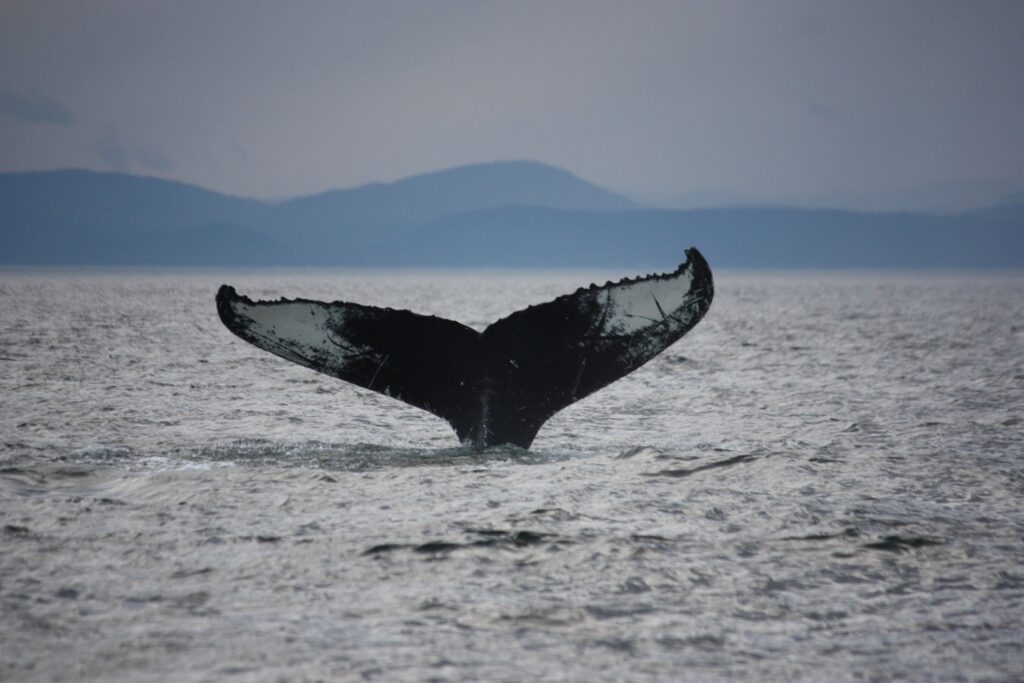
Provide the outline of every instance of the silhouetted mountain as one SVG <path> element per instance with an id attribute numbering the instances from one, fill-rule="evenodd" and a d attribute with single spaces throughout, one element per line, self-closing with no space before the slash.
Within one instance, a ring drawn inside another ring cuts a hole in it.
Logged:
<path id="1" fill-rule="evenodd" d="M 697 245 L 711 263 L 720 267 L 763 268 L 1024 268 L 1024 211 L 1017 209 L 992 209 L 951 217 L 903 213 L 877 213 L 779 208 L 751 208 L 688 210 L 640 210 L 624 212 L 572 212 L 534 208 L 510 208 L 449 216 L 429 224 L 392 252 L 403 257 L 403 265 L 556 266 L 621 265 L 654 270 L 675 266 L 688 246 Z"/>
<path id="2" fill-rule="evenodd" d="M 121 230 L 148 231 L 178 229 L 184 226 L 218 222 L 240 224 L 249 223 L 266 210 L 267 205 L 255 200 L 232 197 L 182 183 L 119 173 L 106 173 L 78 170 L 17 173 L 0 173 L 0 219 L 5 227 L 15 217 L 30 219 L 37 224 L 47 223 Z"/>
<path id="3" fill-rule="evenodd" d="M 532 162 L 505 162 L 461 167 L 398 181 L 330 192 L 276 204 L 231 197 L 183 184 L 122 174 L 75 171 L 0 174 L 0 264 L 50 264 L 464 266 L 622 266 L 652 271 L 676 265 L 686 246 L 697 245 L 715 267 L 773 268 L 893 267 L 910 268 L 1024 268 L 1024 203 L 995 206 L 951 216 L 754 207 L 695 210 L 647 210 L 563 171 Z"/>
<path id="4" fill-rule="evenodd" d="M 214 224 L 170 232 L 156 233 L 140 240 L 133 240 L 120 246 L 124 264 L 141 263 L 166 266 L 269 266 L 295 262 L 289 249 L 255 229 L 227 224 Z"/>
<path id="5" fill-rule="evenodd" d="M 634 202 L 583 180 L 568 172 L 535 162 L 518 161 L 469 165 L 415 176 L 387 184 L 375 183 L 347 190 L 337 190 L 287 201 L 272 208 L 255 224 L 269 235 L 292 246 L 294 250 L 315 261 L 342 262 L 365 259 L 375 244 L 397 240 L 419 225 L 448 215 L 478 210 L 515 206 L 589 210 L 617 210 L 638 208 Z"/>
<path id="6" fill-rule="evenodd" d="M 631 208 L 634 203 L 561 170 L 535 162 L 503 162 L 466 166 L 407 178 L 390 184 L 372 184 L 348 190 L 337 190 L 272 205 L 254 200 L 231 197 L 181 183 L 116 173 L 65 171 L 0 174 L 0 263 L 124 263 L 165 264 L 190 252 L 202 263 L 239 263 L 240 254 L 269 249 L 280 263 L 328 264 L 366 262 L 369 254 L 379 254 L 378 244 L 392 242 L 424 222 L 452 213 L 514 205 L 598 210 Z M 177 232 L 190 243 L 210 225 L 232 225 L 241 242 L 233 249 L 223 242 L 221 233 L 209 235 L 208 251 L 175 245 L 172 235 Z M 262 255 L 252 263 L 266 263 Z M 167 253 L 156 250 L 159 243 Z"/>
<path id="7" fill-rule="evenodd" d="M 224 245 L 223 228 L 210 228 L 209 235 L 197 234 L 205 226 L 250 225 L 268 206 L 256 200 L 231 197 L 186 184 L 119 173 L 104 173 L 76 170 L 0 174 L 0 262 L 28 264 L 105 264 L 138 263 L 142 264 L 189 263 L 193 260 L 167 261 L 174 254 L 184 255 L 188 243 L 196 243 L 191 253 L 196 256 L 202 253 L 202 242 L 208 240 L 206 263 L 239 262 L 232 255 L 235 251 L 252 252 L 235 244 L 234 250 L 216 251 Z M 235 234 L 257 243 L 270 242 L 269 238 L 251 228 L 235 227 Z M 268 253 L 281 253 L 278 245 Z"/>

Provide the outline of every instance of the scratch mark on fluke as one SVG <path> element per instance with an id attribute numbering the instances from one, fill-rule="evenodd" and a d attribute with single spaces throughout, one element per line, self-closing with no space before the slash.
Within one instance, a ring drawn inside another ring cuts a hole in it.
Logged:
<path id="1" fill-rule="evenodd" d="M 481 447 L 510 443 L 527 449 L 541 427 L 553 414 L 642 366 L 687 333 L 706 314 L 713 297 L 712 274 L 698 250 L 690 248 L 685 262 L 672 272 L 589 286 L 547 302 L 520 310 L 478 332 L 458 322 L 412 312 L 339 301 L 329 303 L 307 300 L 254 301 L 223 284 L 215 297 L 220 318 L 233 333 L 257 347 L 314 370 L 393 397 L 446 419 L 462 441 Z"/>

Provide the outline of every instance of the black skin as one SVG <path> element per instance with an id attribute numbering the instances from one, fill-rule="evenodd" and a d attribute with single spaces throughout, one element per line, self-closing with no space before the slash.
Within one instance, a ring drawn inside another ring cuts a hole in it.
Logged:
<path id="1" fill-rule="evenodd" d="M 261 348 L 318 371 L 398 399 L 448 420 L 461 441 L 479 448 L 509 443 L 528 449 L 541 426 L 556 412 L 635 370 L 686 334 L 704 316 L 714 296 L 710 267 L 696 249 L 688 249 L 687 260 L 672 273 L 590 287 L 514 313 L 479 332 L 455 321 L 403 311 L 344 302 L 323 303 L 303 299 L 256 303 L 224 284 L 217 293 L 218 316 L 233 333 Z M 302 304 L 324 308 L 345 322 L 329 330 L 330 343 L 346 354 L 342 363 L 334 352 L 305 357 L 235 309 L 238 303 L 256 307 Z M 609 315 L 607 290 L 617 287 L 642 287 L 645 282 L 681 277 L 689 268 L 693 278 L 686 304 L 673 311 L 661 311 L 661 317 L 624 336 L 602 333 L 603 319 Z"/>

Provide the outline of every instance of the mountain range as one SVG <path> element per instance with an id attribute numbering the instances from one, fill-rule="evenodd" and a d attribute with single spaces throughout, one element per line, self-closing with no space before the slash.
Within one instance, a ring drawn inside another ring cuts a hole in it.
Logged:
<path id="1" fill-rule="evenodd" d="M 1024 202 L 991 207 L 950 215 L 866 212 L 782 207 L 729 207 L 694 210 L 670 210 L 645 207 L 565 171 L 532 161 L 469 165 L 415 176 L 391 183 L 376 183 L 273 203 L 224 195 L 178 182 L 122 174 L 76 170 L 0 173 L 0 265 L 344 266 L 567 267 L 618 266 L 649 269 L 673 268 L 688 245 L 698 246 L 714 267 L 777 268 L 1024 268 Z"/>

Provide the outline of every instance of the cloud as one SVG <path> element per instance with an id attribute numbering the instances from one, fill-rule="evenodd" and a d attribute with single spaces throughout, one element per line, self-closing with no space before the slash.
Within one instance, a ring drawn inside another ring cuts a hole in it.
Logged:
<path id="1" fill-rule="evenodd" d="M 834 119 L 836 112 L 834 108 L 817 101 L 811 101 L 806 106 L 807 112 L 814 117 L 823 121 L 830 121 Z"/>
<path id="2" fill-rule="evenodd" d="M 75 121 L 75 117 L 71 109 L 62 103 L 37 92 L 19 93 L 8 91 L 0 91 L 0 115 L 5 115 L 12 118 L 37 123 L 43 123 L 55 125 L 72 125 Z"/>
<path id="3" fill-rule="evenodd" d="M 113 170 L 123 172 L 135 170 L 160 171 L 168 171 L 173 167 L 170 162 L 158 149 L 130 145 L 124 142 L 112 127 L 98 137 L 95 143 L 94 148 L 99 158 Z"/>

